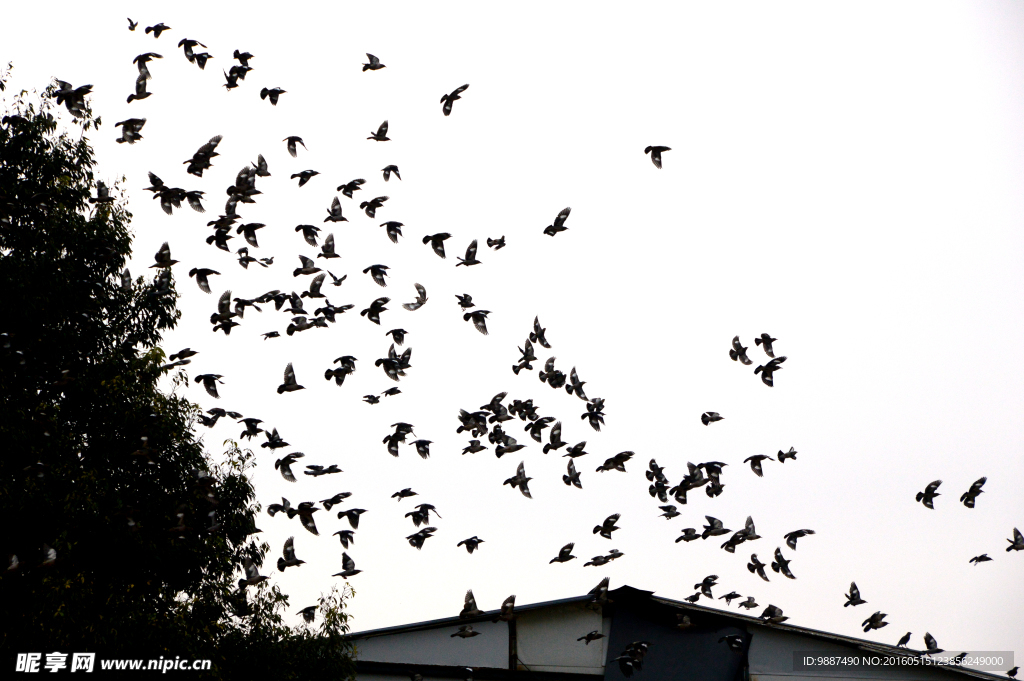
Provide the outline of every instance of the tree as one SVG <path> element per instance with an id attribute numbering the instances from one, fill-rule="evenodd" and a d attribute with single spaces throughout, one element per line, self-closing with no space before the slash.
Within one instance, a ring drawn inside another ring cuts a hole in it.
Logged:
<path id="1" fill-rule="evenodd" d="M 246 472 L 254 465 L 252 453 L 230 442 L 223 463 L 215 466 L 192 432 L 201 410 L 173 392 L 162 393 L 157 382 L 170 369 L 159 346 L 162 331 L 173 328 L 180 317 L 171 269 L 158 269 L 154 278 L 133 277 L 124 269 L 131 252 L 130 215 L 112 187 L 106 197 L 94 178 L 94 158 L 85 133 L 102 125 L 86 103 L 75 107 L 78 141 L 59 129 L 52 112 L 56 86 L 51 85 L 37 105 L 23 91 L 0 123 L 0 290 L 5 293 L 0 328 L 0 508 L 4 521 L 0 537 L 0 598 L 5 614 L 0 625 L 0 646 L 11 652 L 97 652 L 99 657 L 212 659 L 214 677 L 344 678 L 352 673 L 343 607 L 351 589 L 322 598 L 320 631 L 285 627 L 280 613 L 289 599 L 267 583 L 245 589 L 234 584 L 246 559 L 260 566 L 269 546 L 255 542 L 257 504 Z M 173 387 L 188 378 L 180 370 Z"/>

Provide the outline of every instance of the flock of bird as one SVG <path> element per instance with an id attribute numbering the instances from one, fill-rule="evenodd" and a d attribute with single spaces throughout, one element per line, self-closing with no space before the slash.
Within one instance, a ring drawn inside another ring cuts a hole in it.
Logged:
<path id="1" fill-rule="evenodd" d="M 301 254 L 292 279 L 309 278 L 300 292 L 275 289 L 248 299 L 224 290 L 210 319 L 213 331 L 229 334 L 243 323 L 247 307 L 259 312 L 270 304 L 289 315 L 285 336 L 328 327 L 355 305 L 332 305 L 323 286 L 341 287 L 349 275 L 337 276 L 326 267 L 338 256 L 333 234 L 321 235 L 322 227 L 303 224 L 294 228 L 308 246 L 320 249 L 313 257 Z M 561 452 L 568 459 L 562 480 L 567 487 L 584 490 L 583 474 L 576 461 L 588 453 L 586 439 L 571 444 L 563 439 L 562 421 L 554 415 L 540 415 L 532 399 L 508 399 L 508 392 L 500 392 L 480 408 L 459 411 L 456 433 L 468 434 L 463 456 L 492 449 L 497 458 L 526 448 L 509 431 L 517 417 L 531 440 L 542 445 L 544 454 Z M 267 225 L 245 221 L 238 211 L 258 199 L 257 179 L 271 175 L 267 160 L 262 155 L 240 169 L 229 187 L 223 214 L 207 224 L 214 230 L 205 243 L 231 253 L 228 242 L 239 234 L 246 244 L 235 251 L 240 266 L 274 267 L 274 257 L 254 258 L 248 250 L 259 248 L 257 232 Z M 645 473 L 663 518 L 671 520 L 681 515 L 679 506 L 687 504 L 687 493 L 703 488 L 709 499 L 723 494 L 725 461 L 687 463 L 687 472 L 673 485 L 664 469 L 652 458 Z M 605 421 L 605 399 L 588 395 L 575 365 L 566 374 L 551 355 L 536 373 L 541 383 L 579 398 L 586 405 L 579 417 L 599 433 Z M 741 544 L 760 539 L 750 515 L 736 531 L 709 514 L 702 529 L 684 527 L 676 543 L 726 537 L 720 548 L 733 555 Z M 303 528 L 315 536 L 320 534 L 313 514 L 341 505 L 352 493 L 344 492 L 318 502 L 306 501 L 294 505 L 286 498 L 267 507 L 269 516 L 298 517 Z M 241 438 L 266 437 L 261 447 L 273 452 L 290 446 L 277 431 L 259 419 L 214 407 L 200 421 L 210 428 L 225 416 L 245 425 Z M 150 171 L 148 189 L 169 216 L 185 202 L 196 212 L 204 212 L 205 190 L 171 187 Z M 396 384 L 411 368 L 412 348 L 399 352 L 409 332 L 397 326 L 388 332 L 392 342 L 386 354 L 373 362 Z M 333 575 L 347 579 L 361 573 L 348 553 L 365 509 L 352 507 L 335 512 L 350 527 L 333 532 L 342 545 L 341 570 Z M 396 422 L 382 440 L 389 455 L 399 457 L 402 444 L 410 445 L 421 458 L 429 459 L 431 440 L 415 437 L 413 424 Z M 512 369 L 515 375 L 534 370 L 538 348 L 552 348 L 539 318 L 535 318 Z M 437 531 L 430 519 L 441 517 L 433 504 L 421 503 L 405 514 L 417 530 L 405 538 L 417 550 Z M 766 357 L 753 371 L 770 388 L 787 357 L 774 354 L 777 339 L 764 332 L 753 340 Z M 747 570 L 766 582 L 772 573 L 792 580 L 798 578 L 779 545 L 767 564 L 751 553 Z M 754 597 L 732 591 L 715 599 L 716 574 L 694 585 L 696 592 L 685 600 L 716 599 L 749 610 L 760 607 Z M 184 162 L 186 173 L 201 179 L 216 157 L 221 135 L 215 135 Z M 80 117 L 91 88 L 58 81 L 57 102 Z M 134 57 L 139 73 L 128 103 L 149 98 L 150 63 L 163 56 L 151 51 Z M 455 295 L 465 321 L 486 336 L 489 310 L 479 308 L 469 293 Z M 231 69 L 223 71 L 228 91 L 242 87 L 255 56 L 235 49 Z M 154 258 L 157 291 L 168 291 L 173 260 L 169 243 L 164 243 Z M 355 356 L 340 356 L 325 368 L 324 378 L 342 387 L 359 362 Z M 615 659 L 627 677 L 640 668 L 649 644 L 638 640 Z M 764 462 L 797 461 L 797 451 L 792 447 L 775 455 L 755 454 L 742 460 L 758 478 L 764 477 Z M 131 117 L 116 124 L 122 130 L 118 143 L 137 144 L 147 119 Z M 503 484 L 532 500 L 525 458 Z M 392 299 L 384 295 L 369 302 L 358 314 L 378 326 Z M 203 70 L 212 54 L 192 51 L 204 44 L 184 38 L 178 44 L 188 61 Z M 292 468 L 305 454 L 293 451 L 275 460 L 275 468 L 287 482 L 298 482 Z M 606 459 L 594 472 L 624 472 L 635 452 L 624 451 Z M 296 556 L 294 537 L 288 538 L 276 565 L 280 571 L 306 564 Z M 204 293 L 211 293 L 211 278 L 221 273 L 211 268 L 195 266 L 188 273 Z M 306 389 L 290 362 L 276 391 L 280 394 Z M 208 373 L 193 377 L 211 397 L 218 398 L 223 375 Z M 267 579 L 251 561 L 245 561 L 245 577 L 238 581 L 240 592 Z M 453 235 L 444 232 L 422 236 L 434 255 L 446 259 L 445 243 Z M 389 266 L 374 263 L 362 270 L 378 287 L 388 287 Z M 593 527 L 593 533 L 611 541 L 621 514 L 613 513 Z M 564 208 L 541 233 L 553 237 L 566 230 L 571 208 Z M 728 350 L 729 358 L 746 366 L 755 364 L 737 335 Z M 469 86 L 464 84 L 441 97 L 442 115 L 447 116 Z M 363 177 L 340 183 L 336 191 L 351 201 L 367 182 Z M 389 196 L 377 196 L 358 205 L 369 219 L 386 207 Z M 186 348 L 169 356 L 165 370 L 189 364 L 198 351 Z M 342 200 L 335 195 L 323 223 L 347 222 Z M 480 265 L 477 239 L 473 239 L 455 267 Z M 337 465 L 308 464 L 303 474 L 313 478 L 342 472 Z M 583 565 L 601 567 L 625 555 L 614 548 L 591 558 Z M 798 539 L 816 534 L 812 529 L 796 529 L 782 536 L 789 551 L 796 551 Z M 429 302 L 425 286 L 416 283 L 416 298 L 402 306 L 413 313 Z M 960 498 L 967 508 L 973 508 L 987 478 L 982 477 Z M 397 244 L 403 236 L 403 223 L 391 220 L 381 223 L 389 240 Z M 864 633 L 887 626 L 886 614 L 878 611 L 862 622 Z M 553 564 L 574 561 L 575 542 L 568 542 L 549 562 Z M 760 617 L 776 624 L 788 619 L 779 607 L 769 603 Z M 937 480 L 916 496 L 930 510 L 941 481 Z M 293 159 L 307 146 L 299 135 L 282 140 Z M 843 607 L 867 604 L 856 584 L 852 582 Z M 361 398 L 371 405 L 402 392 L 396 386 Z M 322 173 L 308 168 L 290 175 L 301 188 Z M 469 590 L 460 617 L 474 617 L 482 614 Z M 472 555 L 485 540 L 474 535 L 456 544 Z M 287 90 L 263 87 L 259 96 L 274 105 Z M 666 146 L 648 146 L 645 151 L 659 170 Z M 503 602 L 498 620 L 513 618 L 515 595 Z M 368 53 L 362 72 L 385 69 L 379 58 Z M 1024 551 L 1024 538 L 1015 527 L 1008 551 Z M 389 142 L 386 119 L 367 140 Z M 607 577 L 590 593 L 594 602 L 607 598 Z M 925 633 L 923 655 L 941 652 L 931 634 Z M 723 420 L 723 415 L 709 410 L 699 417 L 705 426 Z M 383 181 L 402 178 L 396 165 L 383 167 Z M 144 29 L 156 39 L 171 28 L 161 23 Z M 392 495 L 399 502 L 419 494 L 407 487 Z M 111 202 L 108 189 L 100 183 L 95 202 Z M 485 241 L 495 252 L 505 246 L 505 236 Z M 454 636 L 469 638 L 479 634 L 466 624 Z M 578 639 L 587 645 L 603 635 L 592 631 Z M 314 620 L 316 605 L 299 611 L 308 622 Z M 134 286 L 127 269 L 121 279 L 125 289 Z M 263 332 L 264 341 L 282 337 L 280 331 Z M 724 636 L 721 642 L 734 648 L 743 643 Z M 974 564 L 992 560 L 984 553 L 971 559 Z M 188 528 L 180 516 L 175 533 Z M 217 528 L 213 513 L 210 526 L 198 532 Z M 688 618 L 680 616 L 681 629 L 689 625 Z M 897 645 L 907 646 L 910 632 Z M 129 31 L 138 25 L 129 19 Z"/>

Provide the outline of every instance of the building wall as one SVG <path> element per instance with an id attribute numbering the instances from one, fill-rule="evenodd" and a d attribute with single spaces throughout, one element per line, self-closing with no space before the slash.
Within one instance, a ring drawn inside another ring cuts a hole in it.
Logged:
<path id="1" fill-rule="evenodd" d="M 609 621 L 603 618 L 599 607 L 583 603 L 571 603 L 564 605 L 524 612 L 518 615 L 516 623 L 517 651 L 520 669 L 555 672 L 602 675 L 607 652 L 607 644 L 610 627 Z M 595 630 L 604 634 L 605 638 L 587 644 L 577 639 Z"/>
<path id="2" fill-rule="evenodd" d="M 450 636 L 458 630 L 458 625 L 449 626 L 426 630 L 402 632 L 354 640 L 357 660 L 414 664 L 480 667 L 508 669 L 509 637 L 507 623 L 478 622 L 472 626 L 481 635 L 465 639 Z"/>
<path id="3" fill-rule="evenodd" d="M 752 635 L 748 656 L 750 681 L 795 681 L 794 677 L 798 677 L 800 681 L 826 681 L 832 679 L 864 679 L 894 681 L 956 681 L 965 677 L 938 669 L 913 666 L 887 667 L 858 667 L 854 668 L 833 666 L 826 669 L 800 671 L 794 668 L 794 651 L 806 651 L 813 654 L 843 656 L 865 654 L 862 650 L 836 642 L 824 641 L 765 627 L 752 626 L 747 629 Z"/>

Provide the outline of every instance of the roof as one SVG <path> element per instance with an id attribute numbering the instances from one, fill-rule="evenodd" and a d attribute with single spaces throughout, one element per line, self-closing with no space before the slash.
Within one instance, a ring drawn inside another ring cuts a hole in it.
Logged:
<path id="1" fill-rule="evenodd" d="M 917 656 L 921 651 L 914 650 L 786 623 L 774 624 L 753 616 L 656 596 L 651 592 L 624 585 L 617 589 L 608 591 L 609 609 L 624 606 L 655 616 L 661 611 L 685 611 L 750 627 L 772 629 L 801 635 L 809 638 L 843 644 L 867 652 L 901 656 Z M 478 616 L 470 618 L 451 617 L 348 634 L 346 639 L 360 639 L 494 620 L 501 610 L 496 608 Z M 588 594 L 580 596 L 541 602 L 515 607 L 517 612 L 543 609 L 566 604 L 591 601 L 592 597 Z M 936 669 L 983 679 L 1004 679 L 1001 675 L 961 667 L 937 666 Z"/>

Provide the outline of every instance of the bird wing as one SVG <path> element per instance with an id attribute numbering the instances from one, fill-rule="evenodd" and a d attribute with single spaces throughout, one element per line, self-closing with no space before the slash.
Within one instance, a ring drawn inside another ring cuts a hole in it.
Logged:
<path id="1" fill-rule="evenodd" d="M 554 227 L 559 227 L 563 226 L 569 215 L 571 211 L 571 208 L 567 207 L 560 212 L 556 218 L 554 222 Z"/>

